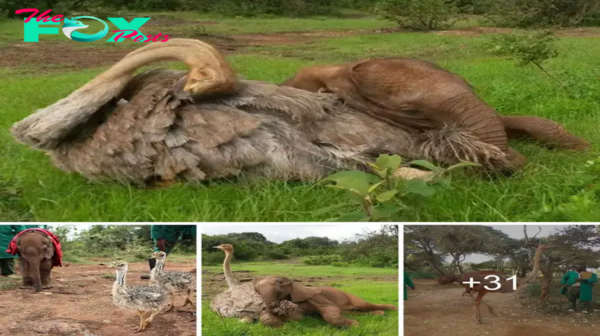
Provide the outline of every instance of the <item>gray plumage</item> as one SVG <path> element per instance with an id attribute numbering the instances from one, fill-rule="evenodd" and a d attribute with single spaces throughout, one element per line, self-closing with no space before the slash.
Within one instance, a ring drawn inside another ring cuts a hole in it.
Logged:
<path id="1" fill-rule="evenodd" d="M 113 303 L 120 308 L 139 311 L 158 311 L 166 307 L 168 303 L 167 297 L 167 293 L 164 289 L 159 287 L 139 286 L 126 286 L 127 263 L 123 262 L 119 262 L 117 266 L 117 277 L 113 285 L 112 292 Z"/>
<path id="2" fill-rule="evenodd" d="M 160 252 L 165 255 L 155 254 L 153 256 L 157 261 L 157 262 L 151 273 L 151 284 L 156 284 L 166 289 L 167 291 L 176 293 L 186 291 L 193 288 L 195 284 L 195 278 L 193 274 L 188 272 L 170 271 L 164 271 L 164 266 L 166 255 L 164 252 Z"/>
<path id="3" fill-rule="evenodd" d="M 210 309 L 214 312 L 223 317 L 228 317 L 245 318 L 253 320 L 258 320 L 265 307 L 262 297 L 255 291 L 251 282 L 244 283 L 217 295 L 210 301 Z"/>
<path id="4" fill-rule="evenodd" d="M 87 119 L 69 128 L 47 128 L 49 140 L 40 129 L 44 118 L 52 118 L 54 126 L 57 119 L 68 118 L 78 114 L 72 111 L 56 112 L 50 117 L 47 112 L 41 116 L 27 118 L 36 120 L 35 135 L 37 144 L 43 143 L 56 166 L 64 170 L 78 173 L 90 179 L 105 179 L 143 184 L 151 180 L 168 180 L 180 179 L 194 181 L 237 176 L 241 174 L 284 180 L 316 180 L 338 170 L 365 168 L 365 164 L 381 153 L 394 153 L 409 159 L 423 159 L 446 164 L 467 160 L 497 168 L 508 164 L 505 154 L 496 147 L 482 142 L 474 135 L 449 125 L 441 129 L 426 131 L 394 126 L 359 112 L 345 105 L 333 94 L 317 93 L 255 81 L 239 81 L 236 93 L 188 97 L 180 88 L 187 72 L 160 69 L 146 72 L 134 77 L 116 98 L 105 104 Z M 12 133 L 21 141 L 28 143 L 30 128 L 25 124 L 16 123 Z M 64 124 L 72 125 L 74 121 L 70 120 Z"/>

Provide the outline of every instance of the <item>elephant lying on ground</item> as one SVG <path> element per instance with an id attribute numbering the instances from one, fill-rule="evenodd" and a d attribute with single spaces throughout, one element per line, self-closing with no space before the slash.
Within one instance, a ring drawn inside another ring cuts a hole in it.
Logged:
<path id="1" fill-rule="evenodd" d="M 279 315 L 277 308 L 272 308 L 278 306 L 278 302 L 282 300 L 288 300 L 297 304 L 299 310 L 305 314 L 318 313 L 329 323 L 336 326 L 345 326 L 358 325 L 358 321 L 345 318 L 342 314 L 344 312 L 364 312 L 377 315 L 383 315 L 385 310 L 397 310 L 397 307 L 393 305 L 384 305 L 370 303 L 354 295 L 332 287 L 308 287 L 295 283 L 289 278 L 269 276 L 254 282 L 254 288 L 262 297 L 267 308 L 272 310 L 271 313 Z"/>
<path id="2" fill-rule="evenodd" d="M 495 168 L 505 168 L 510 171 L 521 168 L 527 160 L 521 154 L 508 147 L 508 138 L 532 138 L 549 147 L 583 150 L 589 147 L 588 142 L 571 134 L 555 122 L 543 118 L 533 117 L 499 116 L 494 109 L 477 97 L 471 86 L 462 78 L 426 61 L 403 58 L 372 58 L 346 64 L 310 66 L 303 68 L 292 78 L 282 84 L 314 92 L 331 92 L 337 94 L 352 107 L 373 117 L 401 127 L 409 127 L 423 130 L 440 129 L 447 125 L 470 132 L 483 142 L 495 146 L 507 155 L 508 166 Z"/>
<path id="3" fill-rule="evenodd" d="M 113 180 L 139 184 L 167 183 L 178 179 L 197 181 L 247 174 L 272 179 L 313 181 L 339 170 L 364 169 L 381 153 L 397 154 L 407 159 L 424 159 L 440 164 L 452 164 L 464 161 L 478 162 L 492 172 L 512 172 L 524 163 L 524 157 L 507 147 L 507 129 L 517 134 L 528 134 L 539 140 L 556 140 L 556 145 L 568 148 L 586 148 L 588 143 L 567 133 L 555 123 L 541 118 L 526 119 L 514 124 L 512 117 L 500 118 L 490 107 L 473 95 L 467 83 L 457 76 L 422 61 L 411 61 L 409 67 L 397 67 L 396 63 L 362 61 L 350 69 L 359 73 L 349 89 L 326 85 L 333 93 L 318 93 L 307 91 L 316 87 L 297 88 L 237 79 L 224 57 L 211 46 L 196 40 L 172 39 L 166 42 L 150 43 L 132 52 L 111 68 L 65 98 L 31 115 L 13 126 L 12 132 L 17 140 L 48 153 L 59 168 L 93 179 Z M 148 71 L 131 78 L 137 69 L 152 62 L 166 59 L 181 59 L 189 68 L 188 72 L 161 69 Z M 408 90 L 400 96 L 397 88 Z"/>

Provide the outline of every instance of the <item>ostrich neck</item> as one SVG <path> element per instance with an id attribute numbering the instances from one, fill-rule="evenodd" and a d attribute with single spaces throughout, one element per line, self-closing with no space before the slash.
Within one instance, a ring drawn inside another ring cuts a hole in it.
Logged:
<path id="1" fill-rule="evenodd" d="M 160 259 L 156 259 L 156 263 L 154 268 L 152 269 L 151 274 L 151 280 L 153 280 L 157 277 L 163 274 L 165 260 L 158 258 Z"/>
<path id="2" fill-rule="evenodd" d="M 516 289 L 513 286 L 513 280 L 507 280 L 503 283 L 501 288 L 496 292 L 506 293 L 510 293 L 516 291 L 514 290 L 520 290 L 523 286 L 536 279 L 539 274 L 540 270 L 540 265 L 542 250 L 542 248 L 538 248 L 536 251 L 533 262 L 533 268 L 530 274 L 524 278 L 520 279 L 517 279 Z"/>
<path id="3" fill-rule="evenodd" d="M 239 283 L 235 277 L 234 277 L 230 267 L 230 263 L 233 255 L 233 253 L 232 253 L 228 251 L 225 252 L 226 256 L 224 260 L 223 267 L 225 278 L 229 288 L 231 289 L 239 285 Z"/>
<path id="4" fill-rule="evenodd" d="M 535 254 L 533 262 L 533 267 L 532 271 L 528 276 L 523 279 L 520 279 L 520 281 L 518 281 L 518 286 L 520 286 L 528 283 L 536 279 L 539 274 L 540 270 L 540 264 L 541 258 L 542 250 L 543 249 L 538 247 Z"/>
<path id="5" fill-rule="evenodd" d="M 127 269 L 122 269 L 124 270 L 117 270 L 116 274 L 116 278 L 115 282 L 113 286 L 113 291 L 121 290 L 126 288 L 126 283 Z"/>

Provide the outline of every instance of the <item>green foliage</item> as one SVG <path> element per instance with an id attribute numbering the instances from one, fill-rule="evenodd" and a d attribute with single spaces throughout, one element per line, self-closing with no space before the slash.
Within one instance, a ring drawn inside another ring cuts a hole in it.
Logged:
<path id="1" fill-rule="evenodd" d="M 594 160 L 587 161 L 580 169 L 580 179 L 577 184 L 570 186 L 571 194 L 562 202 L 554 206 L 543 204 L 538 211 L 532 213 L 532 219 L 542 221 L 583 221 L 590 222 L 597 221 L 600 217 L 600 156 Z"/>
<path id="2" fill-rule="evenodd" d="M 419 270 L 409 272 L 411 279 L 437 279 L 439 276 L 434 272 L 426 270 L 421 269 Z"/>
<path id="3" fill-rule="evenodd" d="M 495 24 L 503 26 L 520 27 L 567 27 L 596 24 L 600 23 L 600 1 L 596 0 L 485 0 L 488 7 L 488 16 Z"/>
<path id="4" fill-rule="evenodd" d="M 211 3 L 208 7 L 208 11 L 227 16 L 244 16 L 248 17 L 264 15 L 271 15 L 297 17 L 302 17 L 312 15 L 325 15 L 333 13 L 332 0 L 219 0 Z"/>
<path id="5" fill-rule="evenodd" d="M 384 0 L 377 3 L 375 8 L 375 12 L 387 20 L 394 21 L 403 29 L 420 30 L 437 30 L 450 28 L 455 23 L 458 12 L 458 8 L 455 0 Z"/>
<path id="6" fill-rule="evenodd" d="M 306 257 L 302 260 L 305 265 L 334 265 L 338 267 L 346 267 L 351 264 L 364 266 L 385 268 L 398 266 L 398 226 L 384 226 L 378 231 L 368 231 L 341 243 L 326 237 L 309 237 L 292 239 L 278 244 L 262 239 L 257 240 L 249 237 L 263 236 L 255 232 L 233 233 L 222 235 L 202 235 L 202 244 L 203 248 L 202 259 L 203 265 L 217 265 L 222 263 L 224 257 L 223 252 L 213 247 L 222 244 L 230 244 L 234 246 L 234 259 L 242 261 L 263 260 L 281 260 L 299 257 Z"/>
<path id="7" fill-rule="evenodd" d="M 501 34 L 492 37 L 493 49 L 496 53 L 512 58 L 518 61 L 520 66 L 525 66 L 532 63 L 537 65 L 542 63 L 547 60 L 558 56 L 556 44 L 556 38 L 551 31 L 545 30 L 545 31 L 523 34 Z"/>
<path id="8" fill-rule="evenodd" d="M 353 210 L 333 219 L 337 221 L 399 221 L 406 220 L 405 213 L 409 211 L 418 211 L 419 206 L 424 200 L 433 196 L 441 189 L 449 189 L 451 185 L 448 172 L 465 167 L 479 165 L 472 163 L 460 163 L 445 169 L 423 160 L 412 161 L 408 164 L 427 169 L 432 173 L 430 180 L 418 178 L 407 180 L 397 177 L 395 174 L 402 164 L 402 158 L 397 155 L 389 155 L 383 154 L 373 163 L 369 163 L 370 168 L 375 174 L 359 171 L 343 171 L 332 174 L 321 181 L 329 187 L 344 190 L 350 201 Z M 318 210 L 318 212 L 327 212 L 336 208 L 347 207 L 349 203 L 342 203 L 337 205 Z"/>
<path id="9" fill-rule="evenodd" d="M 131 260 L 145 260 L 149 258 L 153 250 L 154 244 L 150 236 L 150 225 L 133 226 L 119 225 L 94 225 L 88 230 L 80 231 L 77 225 L 61 225 L 59 226 L 52 226 L 51 230 L 60 237 L 62 247 L 66 257 L 68 255 L 71 261 L 75 261 L 85 257 L 125 257 Z M 196 254 L 195 240 L 186 239 L 179 242 L 173 251 L 182 254 Z"/>
<path id="10" fill-rule="evenodd" d="M 33 220 L 33 215 L 29 207 L 23 199 L 20 191 L 11 182 L 0 179 L 0 222 L 24 222 Z"/>
<path id="11" fill-rule="evenodd" d="M 319 256 L 316 256 L 310 257 L 303 259 L 303 263 L 307 265 L 331 265 L 334 263 L 339 263 L 343 262 L 342 257 L 338 255 L 323 255 Z"/>

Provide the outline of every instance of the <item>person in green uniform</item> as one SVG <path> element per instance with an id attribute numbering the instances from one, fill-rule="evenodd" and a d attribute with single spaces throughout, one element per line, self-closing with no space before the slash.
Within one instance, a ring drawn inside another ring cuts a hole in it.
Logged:
<path id="1" fill-rule="evenodd" d="M 404 300 L 405 302 L 408 298 L 408 290 L 409 286 L 412 290 L 415 290 L 415 286 L 412 281 L 409 274 L 405 271 L 404 272 Z"/>
<path id="2" fill-rule="evenodd" d="M 0 225 L 0 274 L 5 277 L 13 278 L 19 277 L 15 274 L 14 267 L 14 259 L 18 257 L 17 255 L 12 255 L 6 252 L 7 249 L 12 239 L 20 232 L 26 229 L 24 225 Z"/>
<path id="3" fill-rule="evenodd" d="M 572 287 L 578 282 L 576 281 L 579 277 L 579 273 L 578 273 L 573 266 L 563 277 L 560 283 L 564 286 L 561 290 L 561 294 L 566 295 L 568 300 L 571 305 L 568 311 L 573 311 L 577 310 L 577 301 L 579 294 L 579 285 Z"/>
<path id="4" fill-rule="evenodd" d="M 593 312 L 593 299 L 592 297 L 594 284 L 598 282 L 598 278 L 596 274 L 592 272 L 591 278 L 587 279 L 582 279 L 580 276 L 576 281 L 579 285 L 579 289 L 577 294 L 575 294 L 578 291 L 574 291 L 573 295 L 578 295 L 582 308 L 586 305 L 587 312 L 582 310 L 582 313 L 589 313 Z M 574 269 L 579 273 L 588 271 L 585 266 L 579 266 Z"/>
<path id="5" fill-rule="evenodd" d="M 154 251 L 162 251 L 169 255 L 181 239 L 196 239 L 196 225 L 151 225 L 151 237 L 154 241 Z M 148 258 L 150 270 L 154 268 L 156 260 L 151 258 L 149 260 Z M 140 277 L 143 279 L 149 279 L 150 275 L 145 274 Z"/>

